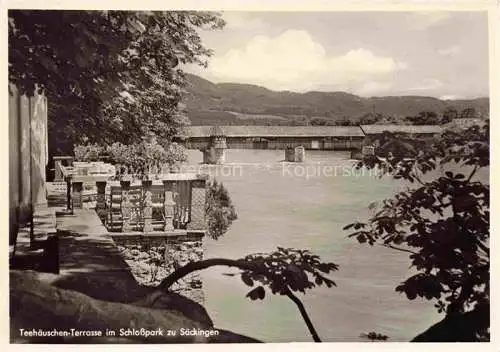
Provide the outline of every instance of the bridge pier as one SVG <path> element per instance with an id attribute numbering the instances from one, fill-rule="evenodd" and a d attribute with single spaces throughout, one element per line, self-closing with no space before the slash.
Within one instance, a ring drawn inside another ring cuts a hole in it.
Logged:
<path id="1" fill-rule="evenodd" d="M 203 154 L 203 163 L 208 164 L 225 164 L 225 151 L 227 148 L 226 138 L 223 136 L 212 136 L 210 144 L 208 147 L 202 150 Z"/>
<path id="2" fill-rule="evenodd" d="M 352 159 L 356 159 L 360 160 L 366 157 L 375 155 L 375 147 L 370 145 L 365 145 L 367 146 L 364 146 L 360 149 L 352 149 L 350 158 Z"/>
<path id="3" fill-rule="evenodd" d="M 290 162 L 304 162 L 305 160 L 305 149 L 303 146 L 299 146 L 294 148 L 288 146 L 285 150 L 285 161 Z"/>

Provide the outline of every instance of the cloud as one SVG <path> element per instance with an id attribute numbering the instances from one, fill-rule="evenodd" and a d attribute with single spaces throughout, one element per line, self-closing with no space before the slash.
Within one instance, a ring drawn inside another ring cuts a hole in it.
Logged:
<path id="1" fill-rule="evenodd" d="M 378 56 L 366 49 L 360 48 L 354 49 L 337 56 L 328 55 L 323 46 L 312 39 L 308 32 L 301 30 L 288 30 L 275 37 L 260 35 L 254 36 L 243 49 L 232 49 L 223 55 L 213 57 L 209 64 L 208 73 L 211 79 L 218 82 L 225 81 L 248 83 L 261 85 L 274 90 L 285 90 L 300 91 L 311 90 L 334 85 L 340 87 L 358 85 L 368 81 L 371 82 L 388 76 L 396 71 L 406 69 L 407 65 L 402 62 L 397 62 L 391 57 Z"/>
<path id="2" fill-rule="evenodd" d="M 450 56 L 450 57 L 458 55 L 461 51 L 461 49 L 458 45 L 454 45 L 449 47 L 443 48 L 437 51 L 438 54 L 444 56 Z"/>

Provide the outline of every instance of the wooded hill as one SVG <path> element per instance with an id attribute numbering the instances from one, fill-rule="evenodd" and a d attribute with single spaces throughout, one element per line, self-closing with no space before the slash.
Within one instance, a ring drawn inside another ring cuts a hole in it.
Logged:
<path id="1" fill-rule="evenodd" d="M 311 119 L 320 118 L 324 119 L 330 124 L 335 124 L 340 120 L 348 120 L 355 121 L 366 115 L 380 115 L 389 116 L 394 119 L 403 120 L 408 116 L 415 116 L 422 112 L 434 112 L 440 115 L 448 109 L 454 109 L 459 113 L 466 109 L 474 109 L 476 116 L 486 117 L 489 113 L 489 101 L 488 97 L 466 100 L 441 100 L 433 97 L 417 96 L 392 96 L 367 98 L 344 92 L 322 92 L 314 91 L 303 93 L 298 93 L 287 91 L 273 91 L 263 87 L 255 85 L 234 83 L 221 83 L 215 84 L 196 75 L 188 74 L 188 93 L 186 101 L 190 119 L 193 125 L 298 125 L 309 124 Z"/>

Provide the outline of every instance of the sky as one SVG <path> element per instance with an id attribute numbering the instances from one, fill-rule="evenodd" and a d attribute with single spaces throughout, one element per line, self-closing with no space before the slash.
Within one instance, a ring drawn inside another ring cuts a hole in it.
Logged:
<path id="1" fill-rule="evenodd" d="M 225 29 L 217 31 L 204 31 L 200 33 L 205 45 L 214 51 L 207 68 L 190 66 L 185 69 L 213 82 L 229 82 L 255 84 L 274 90 L 286 90 L 299 92 L 314 91 L 344 91 L 363 96 L 412 95 L 432 96 L 443 99 L 475 98 L 489 95 L 488 62 L 488 20 L 486 12 L 420 12 L 225 12 L 221 15 L 227 22 Z"/>

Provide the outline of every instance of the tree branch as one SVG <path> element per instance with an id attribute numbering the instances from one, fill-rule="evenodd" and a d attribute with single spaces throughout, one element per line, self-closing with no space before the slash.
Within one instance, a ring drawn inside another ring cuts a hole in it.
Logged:
<path id="1" fill-rule="evenodd" d="M 467 182 L 470 182 L 472 178 L 475 174 L 478 168 L 477 164 L 476 166 L 475 164 L 474 168 L 469 176 L 467 180 Z"/>
<path id="2" fill-rule="evenodd" d="M 274 276 L 263 270 L 258 266 L 246 260 L 236 260 L 221 258 L 214 258 L 195 262 L 191 262 L 173 272 L 162 281 L 158 287 L 158 289 L 168 291 L 171 286 L 180 279 L 193 272 L 205 269 L 214 266 L 222 266 L 235 267 L 244 270 L 249 270 L 265 276 L 271 280 L 274 280 Z M 317 342 L 321 342 L 321 341 L 309 317 L 301 300 L 291 292 L 291 290 L 287 287 L 284 294 L 294 302 L 299 310 L 303 319 L 311 334 L 314 341 Z"/>
<path id="3" fill-rule="evenodd" d="M 418 255 L 418 253 L 407 249 L 402 248 L 387 244 L 379 244 L 382 246 L 393 249 L 400 251 L 407 252 L 416 255 Z"/>
<path id="4" fill-rule="evenodd" d="M 412 169 L 414 170 L 413 175 L 414 179 L 423 186 L 427 186 L 420 178 L 416 171 L 420 170 L 415 166 L 419 163 L 416 161 L 415 162 Z"/>
<path id="5" fill-rule="evenodd" d="M 294 293 L 287 289 L 288 292 L 286 294 L 297 306 L 302 316 L 302 317 L 306 324 L 315 342 L 321 342 L 321 340 L 317 333 L 314 326 L 311 321 L 303 304 L 297 296 L 293 294 Z"/>

